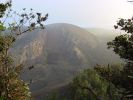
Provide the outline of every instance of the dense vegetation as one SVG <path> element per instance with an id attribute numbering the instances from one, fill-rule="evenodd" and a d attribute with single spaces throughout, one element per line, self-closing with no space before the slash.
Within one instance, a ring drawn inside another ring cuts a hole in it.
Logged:
<path id="1" fill-rule="evenodd" d="M 116 90 L 117 92 L 117 89 L 113 84 L 108 82 L 98 74 L 96 70 L 92 69 L 87 69 L 74 79 L 71 86 L 72 86 L 73 95 L 72 96 L 73 100 L 119 100 L 119 96 L 117 95 L 115 94 L 117 94 Z"/>

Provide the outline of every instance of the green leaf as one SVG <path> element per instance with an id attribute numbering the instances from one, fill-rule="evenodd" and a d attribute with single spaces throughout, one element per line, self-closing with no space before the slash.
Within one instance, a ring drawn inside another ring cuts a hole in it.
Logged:
<path id="1" fill-rule="evenodd" d="M 5 100 L 3 96 L 0 96 L 0 100 Z"/>
<path id="2" fill-rule="evenodd" d="M 7 28 L 5 27 L 4 26 L 1 22 L 0 24 L 0 31 L 3 31 Z"/>

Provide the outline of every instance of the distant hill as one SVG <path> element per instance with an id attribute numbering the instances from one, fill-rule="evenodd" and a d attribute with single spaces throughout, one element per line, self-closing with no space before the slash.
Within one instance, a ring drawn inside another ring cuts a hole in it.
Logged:
<path id="1" fill-rule="evenodd" d="M 32 79 L 34 81 L 33 82 L 30 86 L 31 90 L 36 98 L 38 99 L 41 97 L 42 99 L 46 91 L 47 92 L 48 92 L 54 89 L 57 89 L 68 84 L 77 73 L 82 70 L 86 68 L 92 67 L 97 64 L 101 64 L 116 63 L 120 62 L 120 60 L 118 56 L 114 54 L 111 50 L 107 50 L 105 42 L 101 42 L 100 36 L 96 35 L 97 32 L 89 29 L 87 30 L 74 25 L 62 23 L 58 24 L 51 24 L 46 26 L 44 30 L 36 29 L 35 31 L 26 33 L 19 37 L 18 38 L 16 42 L 13 46 L 10 51 L 14 57 L 16 65 L 22 63 L 26 66 L 25 67 L 23 71 L 22 76 L 23 79 L 28 81 Z M 33 64 L 34 68 L 30 71 L 28 71 L 28 66 L 32 66 Z M 107 41 L 109 39 L 105 38 L 101 40 L 103 41 Z"/>

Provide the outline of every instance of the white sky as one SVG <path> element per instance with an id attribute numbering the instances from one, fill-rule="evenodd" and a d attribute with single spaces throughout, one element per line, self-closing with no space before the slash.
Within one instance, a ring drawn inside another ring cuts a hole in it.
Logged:
<path id="1" fill-rule="evenodd" d="M 112 28 L 118 18 L 131 18 L 133 14 L 133 4 L 127 2 L 127 0 L 13 0 L 13 7 L 15 10 L 20 11 L 22 7 L 23 8 L 32 8 L 36 11 L 38 11 L 44 13 L 49 13 L 49 18 L 46 23 L 46 24 L 57 23 L 69 23 L 84 27 L 95 27 L 108 28 Z"/>

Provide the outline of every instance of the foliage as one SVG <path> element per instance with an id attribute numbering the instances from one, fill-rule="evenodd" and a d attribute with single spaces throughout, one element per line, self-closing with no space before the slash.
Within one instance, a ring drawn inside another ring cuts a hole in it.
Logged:
<path id="1" fill-rule="evenodd" d="M 106 66 L 98 66 L 94 67 L 94 71 L 95 69 L 97 73 L 98 71 L 98 74 L 108 81 L 112 82 L 117 84 L 117 83 L 121 82 L 121 78 L 119 77 L 121 77 L 121 73 L 123 70 L 123 66 L 121 65 L 113 65 L 109 66 L 110 65 Z"/>
<path id="2" fill-rule="evenodd" d="M 87 69 L 85 70 L 79 75 L 75 78 L 74 79 L 72 83 L 71 82 L 72 91 L 71 89 L 72 93 L 73 97 L 72 95 L 73 100 L 119 100 L 119 98 L 116 94 L 115 96 L 116 92 L 115 93 L 116 89 L 112 84 L 110 84 L 105 80 L 93 69 Z"/>
<path id="3" fill-rule="evenodd" d="M 12 4 L 11 1 L 7 1 L 6 3 L 0 3 L 0 17 L 1 19 L 4 15 L 6 10 L 11 7 Z"/>
<path id="4" fill-rule="evenodd" d="M 125 65 L 121 65 L 119 64 L 120 65 L 115 65 L 101 66 L 99 65 L 94 67 L 94 69 L 87 69 L 85 70 L 75 78 L 74 79 L 70 86 L 71 86 L 72 99 L 75 100 L 132 100 L 132 89 L 133 91 L 132 84 L 132 71 L 129 72 L 129 67 L 127 70 L 125 66 Z M 130 66 L 131 67 L 129 64 L 128 67 Z M 126 67 L 127 65 L 126 63 Z"/>
<path id="5" fill-rule="evenodd" d="M 124 97 L 127 98 L 133 99 L 133 77 L 132 79 L 133 75 L 133 18 L 129 19 L 124 19 L 122 18 L 118 20 L 117 25 L 113 26 L 116 28 L 114 29 L 119 29 L 124 31 L 128 33 L 124 34 L 122 34 L 114 38 L 116 39 L 112 40 L 114 41 L 108 42 L 108 46 L 109 48 L 113 48 L 113 51 L 121 57 L 126 63 L 126 64 L 123 69 L 119 74 L 120 75 L 115 75 L 113 76 L 111 82 L 116 86 L 120 88 L 118 89 L 124 91 L 122 92 Z M 105 77 L 105 73 L 104 75 L 101 76 Z M 119 79 L 117 78 L 118 76 L 119 78 Z M 106 72 L 109 73 L 111 72 Z"/>
<path id="6" fill-rule="evenodd" d="M 116 23 L 118 24 L 114 26 L 117 30 L 119 27 L 121 31 L 122 30 L 126 32 L 127 32 L 127 34 L 123 34 L 116 37 L 115 38 L 112 42 L 108 42 L 108 46 L 109 48 L 113 48 L 114 52 L 118 54 L 118 56 L 119 54 L 121 58 L 126 59 L 129 61 L 133 61 L 133 18 L 129 19 L 121 19 Z"/>
<path id="7" fill-rule="evenodd" d="M 53 90 L 53 94 L 52 92 L 48 98 L 48 100 L 58 100 L 59 98 L 59 93 L 58 92 L 54 92 Z"/>
<path id="8" fill-rule="evenodd" d="M 133 85 L 133 81 L 131 77 L 128 76 L 132 76 L 133 72 L 132 74 L 130 69 L 129 71 L 129 68 L 127 70 L 127 67 L 132 67 L 130 66 L 132 65 L 126 65 L 126 68 L 123 64 L 123 66 L 121 65 L 117 66 L 119 65 L 113 65 L 111 66 L 98 66 L 94 68 L 98 73 L 98 74 L 110 83 L 111 83 L 117 88 L 117 92 L 121 99 L 128 100 L 129 98 L 131 99 L 133 95 L 132 94 L 133 88 L 132 83 Z"/>
<path id="9" fill-rule="evenodd" d="M 1 91 L 0 89 L 1 96 L 3 97 L 3 100 L 28 100 L 32 97 L 29 96 L 31 96 L 29 91 L 28 84 L 27 84 L 22 80 L 21 80 L 19 76 L 20 74 L 20 70 L 21 66 L 18 66 L 13 69 L 9 69 L 10 71 L 10 72 L 5 74 L 4 72 L 2 76 L 1 74 L 0 82 L 1 86 L 0 84 Z"/>
<path id="10" fill-rule="evenodd" d="M 20 73 L 23 67 L 22 65 L 17 66 L 13 65 L 13 61 L 12 57 L 8 54 L 8 51 L 9 49 L 16 40 L 18 35 L 20 35 L 29 31 L 31 31 L 39 27 L 44 29 L 43 22 L 47 19 L 48 15 L 47 13 L 44 18 L 41 14 L 42 13 L 33 13 L 32 10 L 33 12 L 32 8 L 30 13 L 26 13 L 26 9 L 23 9 L 24 12 L 21 14 L 17 13 L 12 10 L 11 9 L 12 2 L 10 1 L 6 2 L 8 3 L 0 3 L 0 99 L 3 100 L 27 100 L 31 99 L 31 96 L 29 91 L 28 84 L 24 82 L 24 81 L 20 79 Z M 18 19 L 14 21 L 9 24 L 8 21 L 7 20 L 9 17 L 10 21 L 13 17 L 13 15 L 18 18 Z M 8 35 L 6 32 L 7 28 L 9 30 Z M 23 28 L 26 24 L 27 28 Z M 6 24 L 8 23 L 8 25 Z"/>

